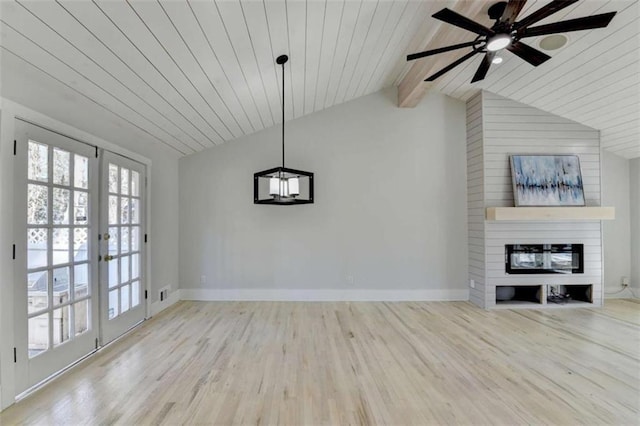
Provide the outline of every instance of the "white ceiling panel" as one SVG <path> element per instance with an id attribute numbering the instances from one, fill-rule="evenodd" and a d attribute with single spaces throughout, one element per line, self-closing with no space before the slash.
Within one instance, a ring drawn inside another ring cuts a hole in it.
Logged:
<path id="1" fill-rule="evenodd" d="M 286 66 L 286 120 L 296 118 L 398 84 L 410 69 L 405 55 L 422 49 L 443 24 L 430 16 L 438 10 L 454 5 L 457 0 L 200 0 L 88 1 L 69 0 L 51 1 L 1 1 L 2 55 L 10 57 L 12 76 L 22 66 L 27 76 L 37 72 L 71 93 L 99 106 L 96 121 L 105 112 L 110 120 L 136 129 L 183 156 L 280 123 L 281 119 L 281 71 L 274 58 L 284 53 L 291 57 Z M 629 158 L 640 156 L 640 60 L 638 2 L 630 0 L 584 0 L 546 19 L 543 23 L 617 10 L 618 14 L 607 29 L 569 33 L 569 45 L 551 53 L 552 60 L 536 68 L 507 53 L 501 66 L 493 66 L 484 82 L 469 84 L 480 58 L 461 65 L 438 80 L 432 88 L 463 100 L 482 88 L 601 130 L 603 147 Z M 529 1 L 520 16 L 525 16 L 545 4 L 546 0 Z M 538 39 L 529 40 L 537 48 Z"/>

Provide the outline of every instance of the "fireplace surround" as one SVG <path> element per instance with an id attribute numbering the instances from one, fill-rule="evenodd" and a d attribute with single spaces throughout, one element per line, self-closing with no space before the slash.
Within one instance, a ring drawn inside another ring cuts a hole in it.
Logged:
<path id="1" fill-rule="evenodd" d="M 486 91 L 481 91 L 467 101 L 468 254 L 470 302 L 487 309 L 535 308 L 546 309 L 584 306 L 599 307 L 603 301 L 602 220 L 613 219 L 613 210 L 601 206 L 600 141 L 598 131 L 554 115 Z M 514 207 L 513 190 L 509 157 L 515 153 L 529 155 L 568 154 L 579 155 L 586 207 Z M 522 261 L 507 271 L 506 245 L 542 245 L 540 256 L 528 256 L 539 263 L 527 264 L 527 256 L 520 255 Z M 545 254 L 544 245 L 565 245 L 583 244 L 583 253 L 555 253 L 550 248 Z M 571 299 L 557 295 L 569 295 Z"/>

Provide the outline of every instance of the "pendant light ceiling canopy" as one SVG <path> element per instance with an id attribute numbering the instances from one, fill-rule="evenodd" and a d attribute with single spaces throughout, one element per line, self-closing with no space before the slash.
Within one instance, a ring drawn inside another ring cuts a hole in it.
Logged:
<path id="1" fill-rule="evenodd" d="M 282 67 L 282 166 L 258 172 L 254 174 L 254 204 L 284 205 L 307 204 L 311 204 L 314 202 L 313 173 L 289 168 L 285 167 L 285 91 L 284 65 L 288 60 L 288 55 L 281 55 L 276 59 L 276 63 Z"/>

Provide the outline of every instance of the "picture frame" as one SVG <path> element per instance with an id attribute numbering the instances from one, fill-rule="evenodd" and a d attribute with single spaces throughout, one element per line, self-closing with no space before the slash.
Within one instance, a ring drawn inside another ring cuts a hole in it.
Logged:
<path id="1" fill-rule="evenodd" d="M 540 155 L 510 155 L 510 162 L 515 207 L 580 206 L 585 206 L 584 190 L 579 158 L 578 155 L 548 154 Z"/>

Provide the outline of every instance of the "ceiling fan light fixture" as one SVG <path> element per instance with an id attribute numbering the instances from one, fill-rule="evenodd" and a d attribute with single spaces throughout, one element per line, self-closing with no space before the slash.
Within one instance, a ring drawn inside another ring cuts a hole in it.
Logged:
<path id="1" fill-rule="evenodd" d="M 488 51 L 498 51 L 503 49 L 509 46 L 512 41 L 512 37 L 508 34 L 497 34 L 497 35 L 490 37 L 487 41 L 486 47 Z"/>
<path id="2" fill-rule="evenodd" d="M 492 61 L 493 64 L 501 64 L 503 62 L 503 58 L 498 56 L 497 56 L 493 58 Z"/>

